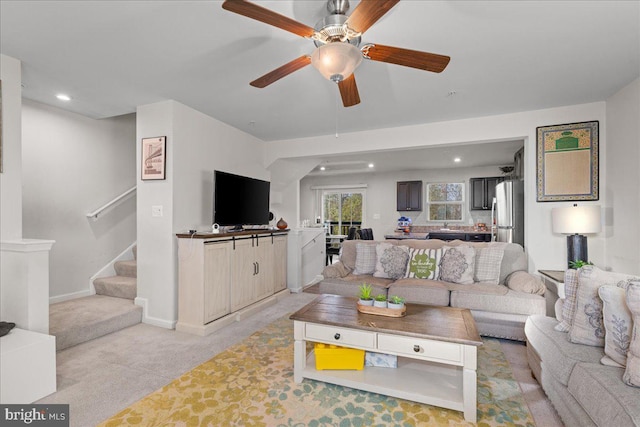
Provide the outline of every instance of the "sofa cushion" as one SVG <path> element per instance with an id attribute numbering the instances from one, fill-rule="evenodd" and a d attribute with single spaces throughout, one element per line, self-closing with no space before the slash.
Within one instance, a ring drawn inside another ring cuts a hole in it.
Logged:
<path id="1" fill-rule="evenodd" d="M 507 287 L 515 291 L 538 295 L 544 295 L 546 288 L 540 279 L 524 271 L 515 271 L 507 279 Z"/>
<path id="2" fill-rule="evenodd" d="M 639 390 L 625 385 L 622 380 L 623 368 L 619 368 L 590 363 L 576 363 L 570 377 L 568 385 L 568 390 L 576 400 L 598 426 L 640 426 L 640 395 Z M 544 357 L 543 362 L 547 368 Z"/>
<path id="3" fill-rule="evenodd" d="M 422 249 L 410 248 L 409 259 L 405 273 L 405 278 L 412 278 L 438 280 L 440 271 L 439 268 L 439 264 L 442 257 L 442 248 L 432 249 Z"/>
<path id="4" fill-rule="evenodd" d="M 579 271 L 579 284 L 577 292 L 575 316 L 569 331 L 569 338 L 571 342 L 580 344 L 604 347 L 604 342 L 605 330 L 603 325 L 602 308 L 602 301 L 598 295 L 598 288 L 605 285 L 626 288 L 631 280 L 640 280 L 640 278 L 625 274 L 604 271 L 592 265 L 582 267 Z"/>
<path id="5" fill-rule="evenodd" d="M 504 249 L 499 247 L 486 247 L 482 248 L 476 248 L 476 254 L 474 278 L 474 282 L 485 282 L 495 284 L 499 284 L 501 263 L 504 253 Z"/>
<path id="6" fill-rule="evenodd" d="M 355 267 L 352 272 L 356 275 L 366 275 L 373 274 L 375 270 L 377 257 L 376 252 L 376 245 L 365 244 L 363 243 L 358 243 L 356 246 L 356 254 Z"/>
<path id="7" fill-rule="evenodd" d="M 409 257 L 409 252 L 408 247 L 392 245 L 387 243 L 381 243 L 376 246 L 376 255 L 375 270 L 373 274 L 375 277 L 397 279 L 404 277 Z"/>
<path id="8" fill-rule="evenodd" d="M 363 283 L 371 284 L 372 288 L 372 294 L 376 295 L 381 293 L 386 295 L 388 285 L 392 280 L 375 278 L 372 276 L 359 276 L 359 280 L 349 280 L 355 277 L 352 275 L 348 275 L 343 278 L 333 279 L 326 279 L 320 282 L 319 287 L 320 294 L 332 294 L 346 296 L 359 297 L 359 286 Z"/>
<path id="9" fill-rule="evenodd" d="M 447 246 L 443 247 L 443 255 L 440 264 L 440 274 L 439 279 L 448 282 L 464 284 L 471 284 L 475 281 L 473 279 L 475 267 L 475 248 L 464 245 L 460 245 L 455 247 L 451 247 Z"/>
<path id="10" fill-rule="evenodd" d="M 626 293 L 624 289 L 612 286 L 603 286 L 598 289 L 598 294 L 603 303 L 603 322 L 605 330 L 605 342 L 604 349 L 605 355 L 601 362 L 606 365 L 622 367 L 626 366 L 627 354 L 629 347 L 633 323 L 630 311 L 625 300 Z"/>
<path id="11" fill-rule="evenodd" d="M 570 330 L 575 314 L 577 289 L 578 283 L 578 270 L 572 269 L 565 270 L 564 283 L 565 297 L 562 309 L 562 321 L 555 327 L 557 331 L 563 332 L 567 332 Z"/>
<path id="12" fill-rule="evenodd" d="M 340 256 L 340 260 L 348 269 L 354 270 L 357 254 L 357 245 L 371 245 L 375 246 L 380 242 L 376 241 L 353 240 L 346 240 L 342 242 Z M 390 240 L 385 242 L 393 245 L 398 242 L 394 240 Z"/>
<path id="13" fill-rule="evenodd" d="M 627 357 L 627 366 L 623 378 L 625 383 L 631 386 L 640 387 L 640 283 L 634 282 L 627 287 L 626 299 L 627 305 L 632 315 L 634 325 Z"/>
<path id="14" fill-rule="evenodd" d="M 496 298 L 495 294 L 491 294 L 486 292 L 480 292 L 465 287 L 464 290 L 457 290 L 451 291 L 451 306 L 454 307 L 476 310 L 527 315 L 538 314 L 546 313 L 546 303 L 544 298 L 540 296 L 508 290 L 506 294 Z M 493 285 L 487 284 L 485 287 L 493 286 L 498 287 L 502 285 Z"/>
<path id="15" fill-rule="evenodd" d="M 567 387 L 572 370 L 577 363 L 586 362 L 600 365 L 600 360 L 604 354 L 603 348 L 572 344 L 568 341 L 565 333 L 553 330 L 558 322 L 553 318 L 542 315 L 531 315 L 525 323 L 525 332 L 528 344 L 532 346 L 544 364 L 543 368 L 548 374 Z"/>
<path id="16" fill-rule="evenodd" d="M 396 281 L 390 284 L 388 290 L 388 296 L 396 295 L 405 298 L 406 302 L 413 303 L 433 305 L 444 306 L 448 306 L 450 301 L 450 292 L 447 287 L 443 282 L 426 279 L 404 278 Z"/>

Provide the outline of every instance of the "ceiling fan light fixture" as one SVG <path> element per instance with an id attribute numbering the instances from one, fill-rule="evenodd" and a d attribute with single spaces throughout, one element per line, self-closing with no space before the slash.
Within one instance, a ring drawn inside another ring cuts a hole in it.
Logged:
<path id="1" fill-rule="evenodd" d="M 349 43 L 337 42 L 332 42 L 316 48 L 311 57 L 311 64 L 327 79 L 338 83 L 350 76 L 362 61 L 362 55 L 359 49 Z"/>

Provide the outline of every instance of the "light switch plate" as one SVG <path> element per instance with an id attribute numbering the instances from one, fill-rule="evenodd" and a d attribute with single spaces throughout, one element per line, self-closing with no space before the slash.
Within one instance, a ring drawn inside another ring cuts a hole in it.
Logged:
<path id="1" fill-rule="evenodd" d="M 375 220 L 379 220 L 381 217 L 382 216 L 378 213 L 374 214 L 373 215 L 373 219 Z"/>
<path id="2" fill-rule="evenodd" d="M 163 206 L 161 205 L 155 205 L 153 206 L 152 207 L 152 217 L 162 217 L 163 215 Z"/>

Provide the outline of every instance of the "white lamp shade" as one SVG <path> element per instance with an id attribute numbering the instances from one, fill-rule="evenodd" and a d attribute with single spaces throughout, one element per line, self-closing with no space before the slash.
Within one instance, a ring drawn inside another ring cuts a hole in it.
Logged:
<path id="1" fill-rule="evenodd" d="M 601 207 L 598 205 L 589 205 L 587 206 L 576 206 L 552 209 L 552 229 L 554 233 L 571 234 L 578 234 L 597 233 L 601 231 Z"/>
<path id="2" fill-rule="evenodd" d="M 349 77 L 359 65 L 362 61 L 362 54 L 355 46 L 349 43 L 339 42 L 333 42 L 318 47 L 313 53 L 311 57 L 312 64 L 326 79 L 331 80 L 337 83 Z"/>

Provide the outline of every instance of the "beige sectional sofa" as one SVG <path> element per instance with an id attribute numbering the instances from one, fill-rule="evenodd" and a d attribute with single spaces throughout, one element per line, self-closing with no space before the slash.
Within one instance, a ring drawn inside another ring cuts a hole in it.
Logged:
<path id="1" fill-rule="evenodd" d="M 536 314 L 545 314 L 544 286 L 538 278 L 527 273 L 527 257 L 521 245 L 492 242 L 465 242 L 457 240 L 448 242 L 433 240 L 390 240 L 383 243 L 417 249 L 434 249 L 464 245 L 470 246 L 476 249 L 487 248 L 502 248 L 504 252 L 501 260 L 498 284 L 478 282 L 467 284 L 450 283 L 445 281 L 403 277 L 396 280 L 365 275 L 353 274 L 357 256 L 357 244 L 377 245 L 383 242 L 354 240 L 344 242 L 339 261 L 325 268 L 323 272 L 324 279 L 318 284 L 321 293 L 349 296 L 357 296 L 362 282 L 373 285 L 374 294 L 398 295 L 405 298 L 408 303 L 414 303 L 465 308 L 470 309 L 481 335 L 525 341 L 524 324 L 528 316 Z"/>
<path id="2" fill-rule="evenodd" d="M 589 286 L 578 282 L 578 272 L 569 269 L 565 275 L 565 288 L 568 298 L 563 301 L 562 314 L 559 319 L 538 315 L 530 316 L 525 325 L 525 331 L 527 338 L 527 355 L 530 368 L 567 427 L 608 426 L 623 427 L 640 426 L 640 382 L 636 386 L 625 384 L 625 372 L 627 368 L 620 366 L 611 366 L 604 354 L 611 352 L 599 345 L 579 343 L 584 340 L 579 333 L 573 333 L 574 322 L 572 318 L 580 308 L 588 313 L 590 322 L 594 327 L 600 329 L 600 336 L 610 334 L 606 320 L 596 319 L 595 313 L 602 316 L 603 311 L 587 299 L 583 305 L 577 301 L 571 302 L 569 296 L 573 292 L 570 287 L 576 290 L 582 285 L 581 293 L 586 296 L 584 289 Z M 640 339 L 640 329 L 636 325 L 633 334 L 628 326 L 620 323 L 622 317 L 615 319 L 619 326 L 612 332 L 623 332 L 612 336 L 613 341 L 623 338 L 629 340 Z M 609 282 L 603 280 L 603 286 L 621 287 L 626 285 L 618 276 Z M 621 348 L 630 350 L 634 346 L 620 342 Z M 636 364 L 631 369 L 635 369 L 637 375 L 640 370 L 640 365 Z M 610 313 L 613 319 L 614 313 Z"/>

